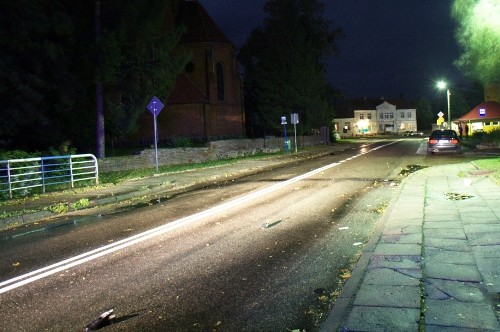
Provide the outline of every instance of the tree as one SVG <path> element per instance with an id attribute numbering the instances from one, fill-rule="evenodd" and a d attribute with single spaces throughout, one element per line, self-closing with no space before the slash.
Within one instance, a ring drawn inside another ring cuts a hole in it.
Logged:
<path id="1" fill-rule="evenodd" d="M 342 34 L 341 29 L 333 30 L 329 28 L 330 22 L 323 19 L 323 4 L 315 0 L 269 0 L 263 8 L 270 16 L 264 20 L 263 26 L 254 29 L 239 54 L 240 61 L 245 68 L 245 97 L 247 110 L 250 114 L 247 119 L 258 123 L 265 133 L 279 133 L 280 127 L 280 116 L 295 113 L 300 113 L 301 127 L 306 131 L 327 124 L 327 114 L 331 114 L 331 108 L 328 102 L 328 94 L 331 90 L 326 81 L 325 66 L 322 62 L 326 56 L 337 53 L 336 41 Z"/>
<path id="2" fill-rule="evenodd" d="M 137 0 L 124 2 L 116 0 L 106 2 L 107 14 L 103 14 L 101 23 L 102 29 L 101 40 L 98 51 L 101 69 L 100 73 L 105 89 L 105 95 L 106 123 L 111 124 L 113 129 L 112 134 L 125 134 L 135 130 L 138 116 L 145 111 L 145 107 L 152 96 L 156 95 L 165 100 L 175 83 L 177 75 L 181 73 L 189 59 L 189 54 L 173 55 L 173 50 L 177 45 L 184 31 L 184 27 L 178 27 L 170 31 L 161 31 L 164 24 L 164 14 L 168 9 L 168 2 L 161 0 Z"/>
<path id="3" fill-rule="evenodd" d="M 47 150 L 51 146 L 70 141 L 80 150 L 94 152 L 96 132 L 96 82 L 102 82 L 105 123 L 112 127 L 114 135 L 124 134 L 134 130 L 139 113 L 146 112 L 147 101 L 154 95 L 165 98 L 188 59 L 187 55 L 172 55 L 183 30 L 166 31 L 163 27 L 169 0 L 133 0 L 125 2 L 116 0 L 102 0 L 100 10 L 100 43 L 96 45 L 94 1 L 75 2 L 68 0 L 51 1 L 47 0 L 2 1 L 0 12 L 0 91 L 2 120 L 0 124 L 0 147 L 33 150 Z"/>
<path id="4" fill-rule="evenodd" d="M 498 83 L 500 75 L 500 40 L 500 2 L 497 0 L 455 0 L 452 9 L 452 14 L 458 25 L 456 32 L 456 36 L 458 43 L 463 47 L 463 52 L 456 64 L 466 72 L 469 76 L 479 80 L 484 84 Z"/>
<path id="5" fill-rule="evenodd" d="M 428 100 L 424 98 L 420 98 L 416 101 L 417 117 L 417 126 L 420 130 L 424 130 L 431 129 L 433 123 L 435 122 L 436 118 L 433 113 L 432 108 Z"/>
<path id="6" fill-rule="evenodd" d="M 0 47 L 2 51 L 0 55 L 0 109 L 2 121 L 0 121 L 0 139 L 4 146 L 13 146 L 23 149 L 41 149 L 57 142 L 61 142 L 67 138 L 65 128 L 70 129 L 70 124 L 65 121 L 72 115 L 67 111 L 75 107 L 74 98 L 77 92 L 78 81 L 71 72 L 71 59 L 68 50 L 76 44 L 72 36 L 74 27 L 65 7 L 60 2 L 19 0 L 21 1 L 3 1 L 0 10 Z"/>

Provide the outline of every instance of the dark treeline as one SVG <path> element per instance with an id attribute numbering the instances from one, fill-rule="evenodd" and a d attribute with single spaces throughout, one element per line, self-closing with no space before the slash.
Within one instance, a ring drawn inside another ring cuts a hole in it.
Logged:
<path id="1" fill-rule="evenodd" d="M 163 0 L 133 0 L 129 1 L 107 0 L 85 2 L 36 0 L 22 0 L 2 3 L 1 13 L 0 94 L 1 98 L 0 149 L 46 150 L 51 147 L 74 147 L 80 152 L 97 152 L 100 138 L 123 137 L 137 129 L 137 120 L 151 96 L 166 97 L 190 55 L 171 55 L 182 34 L 183 28 L 167 29 L 173 22 L 166 22 L 167 13 L 174 2 Z M 262 128 L 264 133 L 275 133 L 279 127 L 279 116 L 299 112 L 302 130 L 306 132 L 330 123 L 333 118 L 333 101 L 339 93 L 326 82 L 325 58 L 338 53 L 336 41 L 342 34 L 341 29 L 331 30 L 329 21 L 323 18 L 323 3 L 315 0 L 269 0 L 264 7 L 268 16 L 260 27 L 254 30 L 240 53 L 240 59 L 245 70 L 245 94 L 249 126 Z M 102 113 L 105 131 L 100 132 L 97 121 Z M 98 104 L 99 84 L 102 84 L 103 105 Z"/>
<path id="2" fill-rule="evenodd" d="M 172 88 L 176 78 L 189 60 L 190 54 L 179 54 L 174 51 L 184 31 L 183 27 L 173 27 L 171 11 L 177 0 L 96 0 L 92 1 L 48 0 L 1 1 L 0 11 L 0 150 L 43 151 L 72 148 L 80 153 L 91 152 L 102 158 L 105 139 L 124 137 L 137 130 L 137 119 L 153 95 L 165 100 Z M 344 35 L 340 28 L 332 29 L 332 23 L 323 17 L 324 3 L 318 0 L 268 0 L 264 8 L 267 15 L 262 24 L 254 29 L 239 53 L 239 59 L 244 69 L 245 106 L 248 135 L 252 137 L 280 133 L 280 116 L 298 113 L 300 120 L 299 132 L 307 133 L 332 123 L 336 108 L 345 106 L 345 99 L 337 89 L 329 85 L 326 75 L 326 59 L 339 54 L 338 41 Z M 436 113 L 446 105 L 437 105 L 436 110 L 424 98 L 414 102 L 417 109 L 419 128 L 426 129 L 435 121 Z M 451 108 L 453 117 L 462 115 L 471 108 L 470 91 L 454 89 Z M 102 125 L 98 125 L 98 119 L 102 119 Z"/>
<path id="3" fill-rule="evenodd" d="M 135 122 L 140 112 L 144 112 L 147 102 L 153 95 L 166 96 L 187 61 L 188 55 L 172 56 L 172 51 L 181 36 L 182 30 L 166 29 L 165 17 L 170 2 L 163 0 L 132 0 L 128 1 L 112 0 L 93 1 L 47 0 L 19 0 L 15 1 L 2 1 L 0 12 L 0 101 L 0 149 L 21 149 L 29 151 L 41 151 L 62 146 L 75 148 L 80 152 L 95 152 L 97 135 L 105 134 L 96 132 L 96 117 L 98 106 L 96 100 L 96 83 L 103 83 L 103 105 L 106 133 L 108 137 L 123 135 L 135 129 Z"/>
<path id="4" fill-rule="evenodd" d="M 324 62 L 328 56 L 336 56 L 339 52 L 337 42 L 343 35 L 342 30 L 330 28 L 331 22 L 323 18 L 324 6 L 322 2 L 314 0 L 271 0 L 263 7 L 268 16 L 262 25 L 253 30 L 240 52 L 240 60 L 245 69 L 245 104 L 247 115 L 247 125 L 260 128 L 263 132 L 260 134 L 279 132 L 280 126 L 280 116 L 285 115 L 289 119 L 290 114 L 297 113 L 301 122 L 300 128 L 305 132 L 329 124 L 333 119 L 333 106 L 340 93 L 328 84 L 326 76 L 326 67 Z"/>

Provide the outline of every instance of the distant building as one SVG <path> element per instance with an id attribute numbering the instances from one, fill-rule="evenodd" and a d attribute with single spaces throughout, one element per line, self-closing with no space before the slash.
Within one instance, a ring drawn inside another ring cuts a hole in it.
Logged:
<path id="1" fill-rule="evenodd" d="M 464 135 L 471 135 L 478 132 L 490 132 L 494 130 L 500 130 L 500 103 L 493 101 L 487 101 L 482 103 L 481 103 L 475 107 L 468 113 L 453 121 L 457 126 L 457 131 L 460 126 Z"/>
<path id="2" fill-rule="evenodd" d="M 189 51 L 192 55 L 192 60 L 187 64 L 183 73 L 178 76 L 175 87 L 167 100 L 163 100 L 165 107 L 158 116 L 158 137 L 160 142 L 178 138 L 188 138 L 208 141 L 223 138 L 242 137 L 245 133 L 245 118 L 242 83 L 239 71 L 239 64 L 237 60 L 237 49 L 212 19 L 198 1 L 192 0 L 175 0 L 166 16 L 167 23 L 166 28 L 170 25 L 185 26 L 187 30 L 179 44 L 177 51 Z M 152 115 L 146 110 L 139 120 L 140 130 L 131 138 L 138 141 L 152 141 L 153 126 Z"/>
<path id="3" fill-rule="evenodd" d="M 484 87 L 484 95 L 485 101 L 476 106 L 469 112 L 457 119 L 453 120 L 453 128 L 459 131 L 461 127 L 463 135 L 471 135 L 478 132 L 490 132 L 494 130 L 500 130 L 500 84 L 491 84 Z"/>
<path id="4" fill-rule="evenodd" d="M 347 108 L 340 117 L 336 116 L 334 120 L 335 129 L 341 136 L 346 137 L 381 134 L 398 134 L 407 131 L 417 131 L 417 122 L 416 109 L 403 100 L 392 100 L 370 99 L 365 98 L 358 100 L 349 100 Z"/>

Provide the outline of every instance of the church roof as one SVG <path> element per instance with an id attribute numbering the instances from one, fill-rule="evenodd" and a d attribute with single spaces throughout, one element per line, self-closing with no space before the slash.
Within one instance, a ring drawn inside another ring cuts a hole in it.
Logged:
<path id="1" fill-rule="evenodd" d="M 232 44 L 231 42 L 213 20 L 202 6 L 195 0 L 184 0 L 179 2 L 175 22 L 176 26 L 184 25 L 187 29 L 180 43 L 198 43 L 202 42 L 215 43 L 221 43 Z"/>
<path id="2" fill-rule="evenodd" d="M 461 117 L 454 121 L 470 121 L 485 120 L 500 119 L 500 103 L 493 101 L 488 101 L 479 104 L 470 111 Z M 483 114 L 485 115 L 480 115 Z"/>

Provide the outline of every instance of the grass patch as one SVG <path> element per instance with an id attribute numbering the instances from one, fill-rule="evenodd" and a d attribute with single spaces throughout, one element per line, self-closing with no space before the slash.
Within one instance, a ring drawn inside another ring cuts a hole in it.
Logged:
<path id="1" fill-rule="evenodd" d="M 4 211 L 0 212 L 0 220 L 14 217 L 18 217 L 19 215 L 32 213 L 37 212 L 37 210 L 29 209 L 24 209 L 15 211 L 11 212 L 8 212 Z"/>
<path id="2" fill-rule="evenodd" d="M 60 214 L 67 213 L 70 209 L 77 210 L 82 209 L 87 207 L 90 206 L 90 200 L 86 198 L 81 198 L 76 202 L 71 204 L 65 203 L 58 203 L 50 206 L 46 209 L 54 213 Z"/>
<path id="3" fill-rule="evenodd" d="M 65 185 L 48 187 L 44 195 L 37 187 L 27 196 L 18 197 L 17 192 L 14 192 L 15 197 L 11 199 L 7 194 L 0 196 L 0 206 L 13 205 L 19 205 L 25 202 L 31 202 L 40 199 L 42 196 L 51 195 L 79 193 L 91 191 L 97 188 L 102 188 L 118 184 L 128 180 L 142 178 L 151 177 L 155 175 L 155 167 L 133 170 L 127 170 L 112 172 L 99 173 L 99 185 L 95 185 L 93 180 L 78 182 L 74 188 L 69 188 Z M 282 151 L 272 153 L 262 153 L 234 158 L 211 161 L 200 163 L 160 166 L 158 170 L 158 174 L 173 173 L 194 170 L 204 168 L 221 166 L 236 163 L 243 160 L 254 159 L 263 159 L 273 157 L 287 155 Z M 66 204 L 51 206 L 49 210 L 56 213 L 63 213 L 67 212 L 69 208 L 77 209 L 82 208 L 91 203 L 82 201 L 78 205 L 73 207 Z M 17 212 L 9 213 L 0 211 L 0 219 L 3 219 L 19 215 Z M 310 147 L 306 147 L 301 150 L 306 150 Z"/>
<path id="4" fill-rule="evenodd" d="M 173 173 L 199 169 L 203 168 L 214 167 L 237 163 L 237 162 L 248 159 L 260 159 L 280 155 L 284 155 L 284 152 L 278 152 L 274 153 L 267 153 L 257 154 L 250 156 L 240 157 L 228 159 L 224 159 L 193 164 L 184 164 L 163 166 L 159 166 L 158 170 L 158 174 Z M 112 172 L 107 172 L 99 174 L 99 180 L 100 184 L 118 184 L 124 181 L 139 178 L 151 177 L 155 175 L 155 167 L 144 169 L 127 170 Z"/>
<path id="5" fill-rule="evenodd" d="M 479 168 L 483 170 L 491 170 L 494 172 L 490 174 L 489 173 L 489 177 L 493 179 L 496 183 L 500 185 L 500 158 L 485 158 L 487 159 L 483 159 L 475 160 L 473 163 Z"/>

